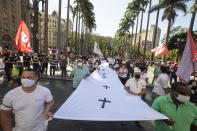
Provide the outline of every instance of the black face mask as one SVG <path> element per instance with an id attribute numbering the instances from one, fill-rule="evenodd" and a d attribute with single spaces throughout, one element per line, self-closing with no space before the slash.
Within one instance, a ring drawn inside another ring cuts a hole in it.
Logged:
<path id="1" fill-rule="evenodd" d="M 135 78 L 138 79 L 140 78 L 140 75 L 135 75 Z"/>

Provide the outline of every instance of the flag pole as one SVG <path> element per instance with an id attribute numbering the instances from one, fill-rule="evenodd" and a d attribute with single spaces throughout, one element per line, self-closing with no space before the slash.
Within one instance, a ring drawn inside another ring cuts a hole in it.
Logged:
<path id="1" fill-rule="evenodd" d="M 194 72 L 194 81 L 195 79 L 195 67 L 194 60 L 192 60 Z"/>

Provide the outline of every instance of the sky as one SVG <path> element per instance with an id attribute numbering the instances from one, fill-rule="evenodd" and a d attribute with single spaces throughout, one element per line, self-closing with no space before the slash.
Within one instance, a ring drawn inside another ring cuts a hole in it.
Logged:
<path id="1" fill-rule="evenodd" d="M 97 27 L 95 32 L 94 33 L 104 36 L 109 36 L 114 37 L 116 32 L 119 28 L 119 24 L 121 19 L 122 19 L 127 7 L 128 3 L 129 3 L 133 0 L 90 0 L 93 4 L 94 5 L 94 9 L 96 20 Z M 183 16 L 184 14 L 185 13 L 177 12 L 179 16 L 177 17 L 173 26 L 175 27 L 178 26 L 182 26 L 188 28 L 190 23 L 191 18 L 191 14 L 186 15 L 188 16 Z M 160 11 L 159 25 L 158 23 L 160 30 L 161 28 L 161 38 L 163 37 L 167 30 L 168 21 L 167 20 L 161 21 L 161 17 L 163 13 L 163 10 Z M 49 0 L 49 13 L 51 14 L 54 10 L 58 11 L 58 1 L 60 0 Z M 67 7 L 66 9 L 67 4 L 67 0 L 62 0 L 62 17 L 65 18 L 66 18 L 66 13 Z M 150 21 L 150 26 L 155 24 L 156 20 L 156 12 L 152 13 L 151 12 Z M 146 10 L 143 21 L 143 29 L 146 29 L 147 20 L 148 14 Z M 158 0 L 152 0 L 152 5 L 154 5 L 158 3 Z M 194 2 L 188 2 L 187 4 L 189 9 Z M 197 22 L 195 22 L 194 28 L 196 29 L 197 27 Z M 71 5 L 75 5 L 73 3 L 74 0 L 69 0 L 71 1 Z M 196 20 L 194 21 L 197 21 L 197 17 L 196 16 Z M 138 33 L 139 31 L 139 26 L 138 28 Z M 141 18 L 141 13 L 140 16 Z"/>

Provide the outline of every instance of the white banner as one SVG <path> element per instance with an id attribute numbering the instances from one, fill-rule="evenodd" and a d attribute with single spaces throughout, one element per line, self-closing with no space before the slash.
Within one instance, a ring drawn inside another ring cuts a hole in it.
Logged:
<path id="1" fill-rule="evenodd" d="M 103 55 L 97 43 L 95 41 L 94 47 L 94 51 L 92 52 L 100 56 L 104 56 Z"/>
<path id="2" fill-rule="evenodd" d="M 140 97 L 132 95 L 126 92 L 115 71 L 109 68 L 108 65 L 102 65 L 100 71 L 95 71 L 88 79 L 82 80 L 78 88 L 74 92 L 67 100 L 58 110 L 54 115 L 54 118 L 73 120 L 81 120 L 102 121 L 135 121 L 148 120 L 167 119 L 167 117 L 161 114 L 154 110 L 145 103 Z"/>

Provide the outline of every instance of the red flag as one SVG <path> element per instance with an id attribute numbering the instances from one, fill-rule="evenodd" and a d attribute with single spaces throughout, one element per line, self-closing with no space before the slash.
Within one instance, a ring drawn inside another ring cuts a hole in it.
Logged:
<path id="1" fill-rule="evenodd" d="M 192 60 L 195 62 L 197 62 L 197 53 L 195 41 L 193 39 L 191 33 L 191 29 L 189 29 L 189 34 L 188 34 L 190 38 L 190 42 L 192 55 Z"/>
<path id="2" fill-rule="evenodd" d="M 15 44 L 17 48 L 18 51 L 23 52 L 29 53 L 33 50 L 32 49 L 30 46 L 30 33 L 27 27 L 27 26 L 23 20 L 21 20 L 20 27 L 19 25 L 18 31 L 15 38 Z"/>
<path id="3" fill-rule="evenodd" d="M 159 56 L 168 55 L 169 53 L 167 46 L 164 44 L 161 45 L 151 50 L 155 56 Z"/>

